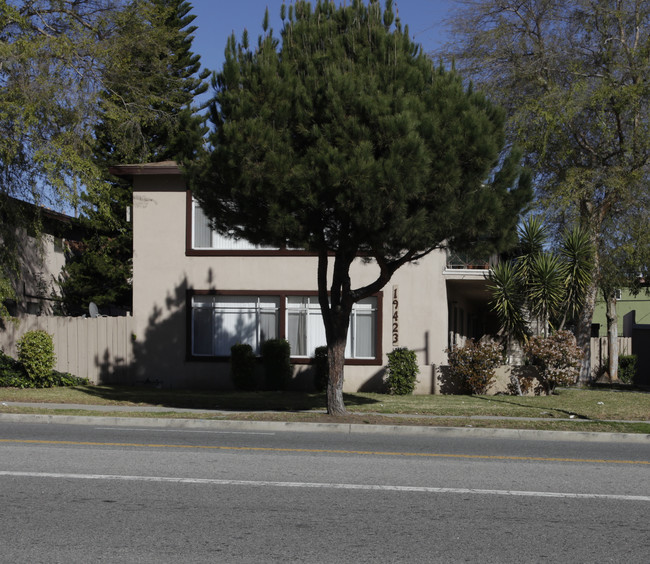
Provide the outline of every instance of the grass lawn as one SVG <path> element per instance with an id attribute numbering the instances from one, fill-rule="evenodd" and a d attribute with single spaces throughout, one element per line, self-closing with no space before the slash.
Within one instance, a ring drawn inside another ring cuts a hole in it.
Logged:
<path id="1" fill-rule="evenodd" d="M 366 393 L 345 394 L 346 405 L 351 415 L 343 419 L 329 417 L 323 413 L 325 406 L 325 395 L 294 392 L 214 392 L 107 386 L 81 386 L 72 388 L 26 389 L 0 388 L 0 402 L 35 402 L 104 405 L 106 409 L 92 414 L 115 415 L 110 406 L 122 405 L 152 406 L 243 412 L 210 415 L 202 414 L 171 413 L 141 414 L 141 416 L 188 417 L 294 421 L 379 423 L 448 426 L 501 427 L 531 429 L 602 431 L 650 433 L 650 394 L 641 392 L 582 389 L 560 389 L 556 395 L 531 397 L 438 395 L 396 396 Z M 0 405 L 0 413 L 54 413 L 45 405 L 41 408 L 19 408 Z M 79 414 L 87 411 L 57 409 L 56 413 Z M 504 418 L 497 420 L 481 420 L 481 416 Z M 619 423 L 615 420 L 635 421 L 639 423 Z M 529 418 L 541 418 L 545 421 L 530 421 Z"/>

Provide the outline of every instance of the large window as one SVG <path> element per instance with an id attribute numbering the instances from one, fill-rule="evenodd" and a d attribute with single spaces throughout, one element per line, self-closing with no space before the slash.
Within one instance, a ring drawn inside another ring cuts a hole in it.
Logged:
<path id="1" fill-rule="evenodd" d="M 238 343 L 250 344 L 255 352 L 259 355 L 261 343 L 269 339 L 278 338 L 278 326 L 279 296 L 235 296 L 213 295 L 193 295 L 192 300 L 192 354 L 196 356 L 229 356 L 231 347 Z"/>
<path id="2" fill-rule="evenodd" d="M 191 355 L 197 357 L 230 357 L 230 346 L 239 343 L 249 343 L 257 355 L 264 340 L 282 337 L 290 341 L 292 358 L 307 359 L 314 356 L 316 347 L 326 345 L 325 331 L 317 295 L 291 295 L 283 293 L 276 295 L 233 295 L 192 293 L 190 318 L 191 330 Z M 345 357 L 350 360 L 369 360 L 378 361 L 378 297 L 371 297 L 354 304 L 351 315 Z"/>
<path id="3" fill-rule="evenodd" d="M 316 347 L 326 345 L 326 339 L 324 325 L 317 296 L 287 296 L 286 301 L 286 327 L 287 339 L 290 343 L 293 357 L 312 357 Z M 351 315 L 346 346 L 345 357 L 349 359 L 369 359 L 375 357 L 376 341 L 377 298 L 371 297 L 354 304 Z"/>
<path id="4" fill-rule="evenodd" d="M 238 239 L 220 234 L 216 231 L 212 229 L 210 222 L 198 203 L 192 198 L 192 234 L 191 248 L 197 250 L 234 251 L 247 251 L 265 249 L 272 250 L 276 248 L 272 247 L 267 247 L 258 245 L 254 245 L 243 239 Z"/>

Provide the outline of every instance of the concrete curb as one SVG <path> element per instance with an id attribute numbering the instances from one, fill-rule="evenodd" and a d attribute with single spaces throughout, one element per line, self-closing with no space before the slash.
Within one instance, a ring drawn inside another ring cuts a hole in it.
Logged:
<path id="1" fill-rule="evenodd" d="M 503 438 L 535 440 L 581 442 L 613 442 L 650 445 L 650 434 L 613 433 L 593 432 L 502 429 L 466 427 L 444 427 L 426 426 L 354 424 L 256 421 L 182 419 L 93 416 L 47 415 L 35 414 L 0 414 L 0 421 L 28 423 L 46 423 L 88 425 L 103 425 L 120 427 L 198 429 L 225 432 L 256 432 L 260 433 L 285 432 L 323 432 L 343 434 L 377 434 L 488 438 Z"/>

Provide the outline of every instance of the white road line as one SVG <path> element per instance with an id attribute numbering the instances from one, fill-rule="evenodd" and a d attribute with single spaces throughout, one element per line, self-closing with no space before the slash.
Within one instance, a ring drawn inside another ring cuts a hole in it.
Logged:
<path id="1" fill-rule="evenodd" d="M 223 435 L 258 435 L 273 436 L 277 434 L 274 432 L 252 432 L 242 431 L 238 432 L 232 431 L 197 430 L 177 429 L 168 429 L 138 428 L 110 427 L 95 427 L 96 430 L 142 431 L 151 432 L 182 433 L 203 433 Z"/>
<path id="2" fill-rule="evenodd" d="M 464 488 L 451 488 L 354 484 L 293 482 L 226 480 L 199 478 L 111 475 L 27 472 L 9 471 L 0 471 L 0 476 L 15 477 L 92 480 L 127 481 L 135 481 L 161 483 L 192 484 L 223 486 L 233 485 L 238 486 L 269 487 L 300 488 L 354 490 L 409 492 L 442 494 L 483 495 L 575 499 L 609 500 L 650 502 L 650 496 L 623 495 L 611 494 L 592 494 L 576 493 L 478 489 Z"/>

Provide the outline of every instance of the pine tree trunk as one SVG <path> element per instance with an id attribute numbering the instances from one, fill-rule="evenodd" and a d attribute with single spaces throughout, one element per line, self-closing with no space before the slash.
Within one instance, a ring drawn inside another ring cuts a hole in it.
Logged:
<path id="1" fill-rule="evenodd" d="M 347 414 L 343 398 L 344 369 L 345 365 L 345 352 L 350 316 L 353 303 L 346 293 L 349 289 L 349 266 L 354 257 L 343 260 L 337 253 L 334 266 L 333 279 L 331 286 L 331 296 L 327 295 L 327 275 L 328 255 L 326 249 L 322 249 L 319 255 L 318 271 L 319 299 L 327 339 L 329 375 L 327 389 L 327 411 L 329 415 L 339 416 Z"/>
<path id="2" fill-rule="evenodd" d="M 328 344 L 328 354 L 329 376 L 327 391 L 327 411 L 329 415 L 338 416 L 348 414 L 344 404 L 343 395 L 344 372 L 346 335 L 342 340 L 337 338 L 335 342 Z"/>
<path id="3" fill-rule="evenodd" d="M 606 315 L 607 321 L 608 347 L 608 367 L 609 381 L 612 382 L 618 381 L 618 358 L 619 354 L 618 347 L 618 334 L 616 300 L 615 294 L 613 294 L 608 297 L 607 304 L 607 311 Z"/>

